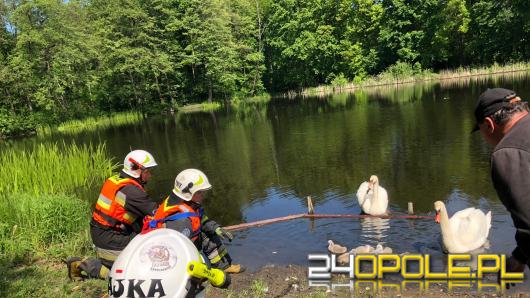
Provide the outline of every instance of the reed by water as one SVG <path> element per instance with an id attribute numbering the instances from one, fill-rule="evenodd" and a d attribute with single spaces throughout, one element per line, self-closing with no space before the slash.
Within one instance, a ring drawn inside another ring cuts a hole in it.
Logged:
<path id="1" fill-rule="evenodd" d="M 348 81 L 344 76 L 337 76 L 329 85 L 325 85 L 314 87 L 303 88 L 299 90 L 293 90 L 277 95 L 279 97 L 285 97 L 289 98 L 299 96 L 325 96 L 337 92 L 352 91 L 362 88 L 384 86 L 388 86 L 427 81 L 441 81 L 459 79 L 466 79 L 478 76 L 497 74 L 521 72 L 530 70 L 530 61 L 526 62 L 521 62 L 503 65 L 497 64 L 481 67 L 461 67 L 454 69 L 443 70 L 435 73 L 430 70 L 405 63 L 399 62 L 378 75 L 364 78 L 357 78 L 352 82 Z"/>
<path id="2" fill-rule="evenodd" d="M 29 193 L 35 195 L 46 194 L 71 193 L 76 188 L 89 186 L 96 182 L 101 182 L 105 177 L 110 176 L 116 165 L 107 157 L 105 145 L 83 145 L 79 146 L 75 144 L 70 145 L 64 144 L 58 144 L 46 145 L 40 144 L 29 150 L 18 150 L 7 148 L 3 148 L 0 154 L 0 164 L 2 164 L 2 171 L 0 171 L 0 193 Z"/>
<path id="3" fill-rule="evenodd" d="M 115 168 L 115 163 L 106 154 L 105 145 L 98 146 L 69 144 L 37 145 L 27 150 L 17 150 L 3 147 L 0 153 L 0 162 L 2 166 L 0 173 L 0 219 L 0 263 L 9 264 L 18 260 L 37 258 L 61 258 L 87 250 L 90 246 L 88 231 L 88 222 L 90 214 L 90 204 L 87 198 L 78 197 L 77 190 L 86 190 L 103 181 Z"/>
<path id="4" fill-rule="evenodd" d="M 64 134 L 78 134 L 84 132 L 90 132 L 117 126 L 134 124 L 140 122 L 142 119 L 142 114 L 135 112 L 120 112 L 115 114 L 96 117 L 90 117 L 80 120 L 70 120 L 62 123 L 55 127 L 49 126 L 38 127 L 37 134 L 45 136 L 57 132 Z"/>

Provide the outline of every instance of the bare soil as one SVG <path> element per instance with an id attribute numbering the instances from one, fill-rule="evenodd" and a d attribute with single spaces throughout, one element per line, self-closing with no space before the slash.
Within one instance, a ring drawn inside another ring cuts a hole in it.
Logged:
<path id="1" fill-rule="evenodd" d="M 350 281 L 347 276 L 334 276 L 332 281 L 324 282 L 318 287 L 313 281 L 310 287 L 310 282 L 307 278 L 307 267 L 290 265 L 286 266 L 269 265 L 256 272 L 245 272 L 231 276 L 231 286 L 227 289 L 220 289 L 209 286 L 206 291 L 206 297 L 326 297 L 530 297 L 530 292 L 517 291 L 517 287 L 507 290 L 500 291 L 500 286 L 496 289 L 492 287 L 484 287 L 481 291 L 477 290 L 477 285 L 470 282 L 455 283 L 450 290 L 447 282 L 434 282 L 404 285 L 399 282 L 385 281 L 379 284 L 371 281 L 363 282 Z M 495 284 L 495 281 L 486 281 L 491 284 Z"/>

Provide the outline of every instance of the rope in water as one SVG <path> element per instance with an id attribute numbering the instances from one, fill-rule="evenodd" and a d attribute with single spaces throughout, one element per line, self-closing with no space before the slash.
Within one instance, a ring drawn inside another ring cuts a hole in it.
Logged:
<path id="1" fill-rule="evenodd" d="M 234 231 L 241 230 L 253 227 L 257 227 L 270 224 L 296 219 L 303 218 L 350 218 L 354 219 L 369 218 L 398 219 L 425 219 L 434 220 L 435 216 L 409 215 L 390 215 L 376 216 L 364 214 L 357 215 L 353 214 L 312 214 L 302 213 L 281 217 L 275 218 L 240 224 L 224 227 L 224 229 L 230 231 Z"/>

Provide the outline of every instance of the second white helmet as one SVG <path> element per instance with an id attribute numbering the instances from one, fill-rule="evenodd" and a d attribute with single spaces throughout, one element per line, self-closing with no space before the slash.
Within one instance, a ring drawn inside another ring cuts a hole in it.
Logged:
<path id="1" fill-rule="evenodd" d="M 182 199 L 186 201 L 190 201 L 196 191 L 207 190 L 212 187 L 208 180 L 207 176 L 201 171 L 197 169 L 187 169 L 180 172 L 176 177 L 174 186 L 173 193 Z"/>
<path id="2" fill-rule="evenodd" d="M 133 150 L 125 157 L 123 171 L 127 174 L 134 178 L 139 178 L 142 168 L 144 169 L 151 168 L 157 166 L 157 164 L 153 156 L 148 152 L 144 150 Z"/>

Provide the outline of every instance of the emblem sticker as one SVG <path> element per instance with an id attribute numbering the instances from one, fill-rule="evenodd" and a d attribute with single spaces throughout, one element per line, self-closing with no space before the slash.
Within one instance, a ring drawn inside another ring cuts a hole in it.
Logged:
<path id="1" fill-rule="evenodd" d="M 141 263 L 151 262 L 151 271 L 164 271 L 172 268 L 176 265 L 177 257 L 175 251 L 169 246 L 159 244 L 145 247 L 141 254 Z"/>

